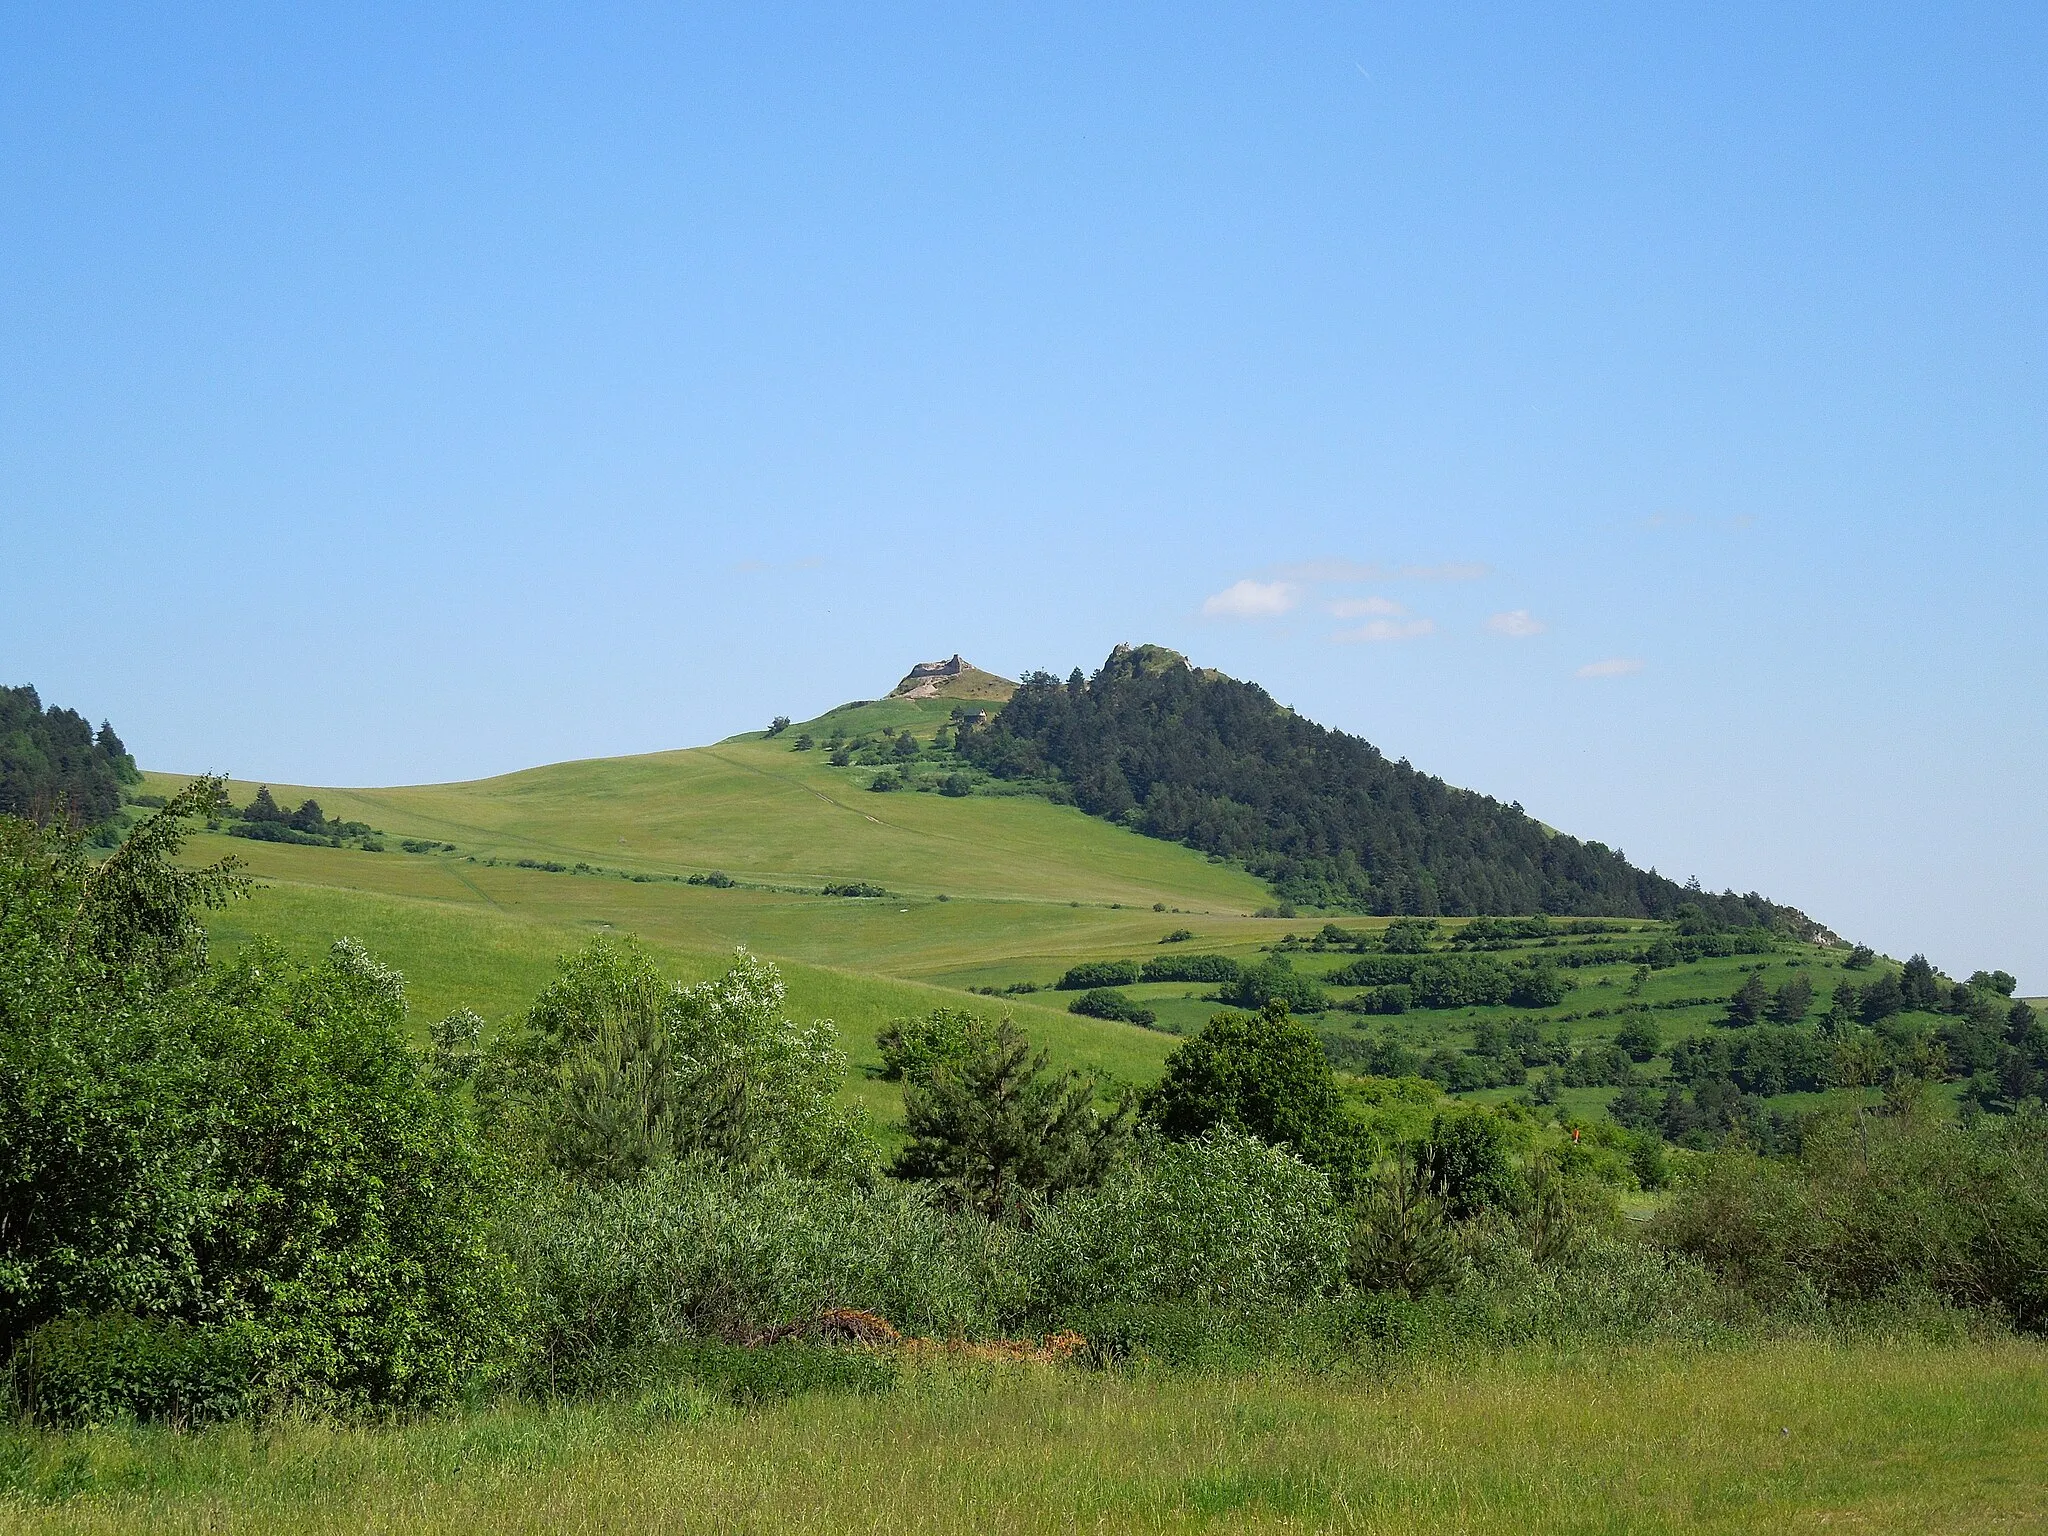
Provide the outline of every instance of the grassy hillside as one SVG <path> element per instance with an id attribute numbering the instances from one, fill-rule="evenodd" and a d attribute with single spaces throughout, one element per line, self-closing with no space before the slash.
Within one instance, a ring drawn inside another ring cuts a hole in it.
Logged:
<path id="1" fill-rule="evenodd" d="M 753 734 L 695 750 L 561 764 L 476 782 L 380 789 L 271 784 L 283 805 L 314 797 L 328 815 L 373 826 L 384 851 L 254 841 L 200 830 L 187 849 L 196 861 L 236 855 L 260 881 L 256 897 L 215 916 L 216 941 L 231 947 L 259 934 L 309 953 L 348 933 L 408 975 L 417 1018 L 470 1005 L 495 1026 L 525 1010 L 560 954 L 602 930 L 632 932 L 654 946 L 677 976 L 706 975 L 740 944 L 785 966 L 795 1014 L 835 1018 L 857 1063 L 873 1065 L 873 1033 L 891 1018 L 963 998 L 959 978 L 1014 970 L 1051 979 L 1080 955 L 1141 951 L 1177 924 L 1194 924 L 1207 940 L 1244 948 L 1277 938 L 1284 924 L 1247 915 L 1270 896 L 1245 872 L 1030 796 L 869 794 L 861 771 L 831 768 L 823 752 L 792 750 L 801 725 L 772 740 Z M 974 1000 L 989 1013 L 1008 1011 L 1063 1060 L 1123 1079 L 1149 1079 L 1173 1042 L 1164 1034 L 1067 1014 L 1064 998 Z M 837 709 L 810 729 L 937 731 L 955 705 L 946 699 L 895 699 Z M 894 1089 L 861 1075 L 851 1091 L 880 1111 L 893 1112 Z M 825 884 L 879 885 L 888 898 L 821 896 Z M 186 776 L 148 774 L 145 793 L 173 793 Z M 685 883 L 716 871 L 737 882 L 729 888 Z M 232 800 L 247 804 L 259 785 L 232 781 Z"/>
<path id="2" fill-rule="evenodd" d="M 359 790 L 271 785 L 281 803 L 313 796 L 329 814 L 367 822 L 395 837 L 452 842 L 462 856 L 583 861 L 629 872 L 669 875 L 722 871 L 744 882 L 815 887 L 828 882 L 870 881 L 907 894 L 963 896 L 1248 912 L 1271 899 L 1263 886 L 1244 872 L 1036 798 L 865 793 L 858 778 L 829 766 L 823 753 L 791 750 L 798 726 L 775 740 L 746 735 L 708 747 L 637 757 L 566 763 L 470 783 Z M 833 712 L 854 729 L 905 728 L 927 735 L 943 724 L 952 705 L 932 700 L 892 700 Z M 152 774 L 149 787 L 160 792 L 183 779 Z M 245 801 L 258 786 L 237 781 L 231 792 Z"/>
<path id="3" fill-rule="evenodd" d="M 1276 959 L 1321 981 L 1354 959 L 1350 945 L 1317 939 L 1321 920 L 1260 916 L 1271 893 L 1241 868 L 985 780 L 950 792 L 871 792 L 876 779 L 902 780 L 901 732 L 927 747 L 961 707 L 954 699 L 898 697 L 845 706 L 813 721 L 686 751 L 561 764 L 470 783 L 367 789 L 271 785 L 281 806 L 315 798 L 327 818 L 361 825 L 337 846 L 249 840 L 220 827 L 194 836 L 193 857 L 241 856 L 261 884 L 255 899 L 216 916 L 217 939 L 230 946 L 262 934 L 304 953 L 351 934 L 408 975 L 419 1020 L 467 1004 L 495 1027 L 523 1012 L 561 954 L 605 930 L 640 935 L 679 977 L 705 976 L 741 944 L 786 968 L 795 1014 L 833 1018 L 861 1071 L 848 1091 L 886 1121 L 896 1112 L 896 1089 L 875 1077 L 874 1033 L 891 1019 L 945 1002 L 1012 1014 L 1060 1060 L 1125 1081 L 1148 1081 L 1175 1042 L 1218 1010 L 1214 986 L 1173 982 L 1130 985 L 1127 998 L 1156 1015 L 1153 1029 L 1074 1015 L 1055 983 L 1076 962 L 1201 952 L 1255 965 Z M 1640 952 L 1665 926 L 1633 921 L 1603 935 L 1534 937 L 1492 957 L 1504 965 L 1561 964 L 1576 986 L 1551 1006 L 1430 1008 L 1390 1017 L 1366 1011 L 1370 988 L 1333 986 L 1317 1023 L 1337 1062 L 1354 1070 L 1428 1072 L 1450 1089 L 1489 1101 L 1538 1090 L 1567 1112 L 1598 1114 L 1629 1081 L 1658 1092 L 1671 1082 L 1663 1055 L 1603 1078 L 1572 1069 L 1571 1056 L 1612 1041 L 1628 1019 L 1650 1016 L 1665 1043 L 1725 1034 L 1728 999 L 1754 975 L 1773 990 L 1799 973 L 1813 985 L 1816 1016 L 1839 979 L 1846 950 L 1782 942 L 1773 954 L 1721 956 L 1639 970 Z M 1507 1025 L 1537 1026 L 1545 1040 L 1504 1076 L 1473 1072 Z M 1761 1098 L 1785 1110 L 1807 1102 L 1799 1091 L 1762 1088 Z M 1370 941 L 1387 919 L 1345 918 L 1346 928 Z M 1944 1022 L 1931 1014 L 1899 1026 L 1932 1038 Z M 912 770 L 909 782 L 937 789 L 942 767 Z M 184 780 L 151 774 L 145 790 L 166 794 Z M 246 806 L 259 786 L 235 782 L 231 798 Z M 823 894 L 847 885 L 880 895 Z M 1441 948 L 1462 925 L 1442 924 Z"/>

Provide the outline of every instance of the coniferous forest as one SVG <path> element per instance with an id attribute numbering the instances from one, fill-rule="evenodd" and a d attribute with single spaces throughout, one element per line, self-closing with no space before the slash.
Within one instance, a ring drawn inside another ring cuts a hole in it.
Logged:
<path id="1" fill-rule="evenodd" d="M 1153 646 L 1118 646 L 1092 678 L 1029 674 L 999 716 L 959 734 L 958 752 L 998 778 L 1054 780 L 1086 812 L 1247 865 L 1289 903 L 1393 915 L 1567 915 L 1668 918 L 1688 902 L 1725 927 L 1771 925 L 1805 936 L 1815 927 L 1802 913 L 1758 896 L 1705 893 L 1631 864 L 1620 850 L 1552 831 L 1517 806 L 1448 784 L 1348 733 L 1327 729 L 1279 705 L 1259 686 L 1191 667 L 1177 653 Z"/>
<path id="2" fill-rule="evenodd" d="M 35 687 L 0 687 L 0 813 L 31 820 L 91 827 L 109 820 L 120 809 L 123 786 L 139 781 L 136 765 L 110 724 L 103 722 L 96 733 L 86 718 L 73 710 L 53 705 L 45 708 Z"/>

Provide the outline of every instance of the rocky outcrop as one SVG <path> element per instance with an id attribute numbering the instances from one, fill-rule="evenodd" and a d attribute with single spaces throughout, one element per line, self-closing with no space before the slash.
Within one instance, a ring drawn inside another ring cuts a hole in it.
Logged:
<path id="1" fill-rule="evenodd" d="M 893 698 L 951 698 L 965 700 L 1007 700 L 1016 687 L 1013 682 L 973 666 L 957 653 L 944 661 L 918 662 L 889 695 Z"/>

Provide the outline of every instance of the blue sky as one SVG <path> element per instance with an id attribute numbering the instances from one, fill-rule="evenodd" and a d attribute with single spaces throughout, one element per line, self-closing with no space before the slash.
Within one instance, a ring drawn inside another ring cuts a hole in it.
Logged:
<path id="1" fill-rule="evenodd" d="M 2048 12 L 2037 6 L 1381 6 L 0 8 L 0 677 L 115 722 L 147 764 L 313 783 L 419 782 L 698 742 L 883 691 L 916 659 L 959 651 L 993 669 L 1093 667 L 1117 640 L 1155 640 L 1259 683 L 1306 713 L 1678 876 L 1767 892 L 1897 954 L 1920 948 L 1953 973 L 2000 964 L 2048 992 L 2048 650 L 2043 631 Z"/>

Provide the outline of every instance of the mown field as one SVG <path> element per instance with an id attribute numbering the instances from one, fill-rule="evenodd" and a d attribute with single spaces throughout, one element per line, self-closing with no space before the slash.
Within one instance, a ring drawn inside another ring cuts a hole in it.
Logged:
<path id="1" fill-rule="evenodd" d="M 936 1373 L 876 1396 L 820 1393 L 742 1412 L 694 1397 L 542 1408 L 513 1405 L 398 1427 L 239 1426 L 192 1435 L 119 1428 L 59 1435 L 17 1430 L 0 1439 L 0 1528 L 24 1532 L 262 1532 L 959 1531 L 1760 1532 L 1764 1531 L 2015 1532 L 2048 1529 L 2048 1352 L 2036 1343 L 1789 1342 L 1724 1352 L 1635 1347 L 1599 1357 L 1527 1354 L 1345 1378 L 1144 1379 L 1040 1366 Z"/>

